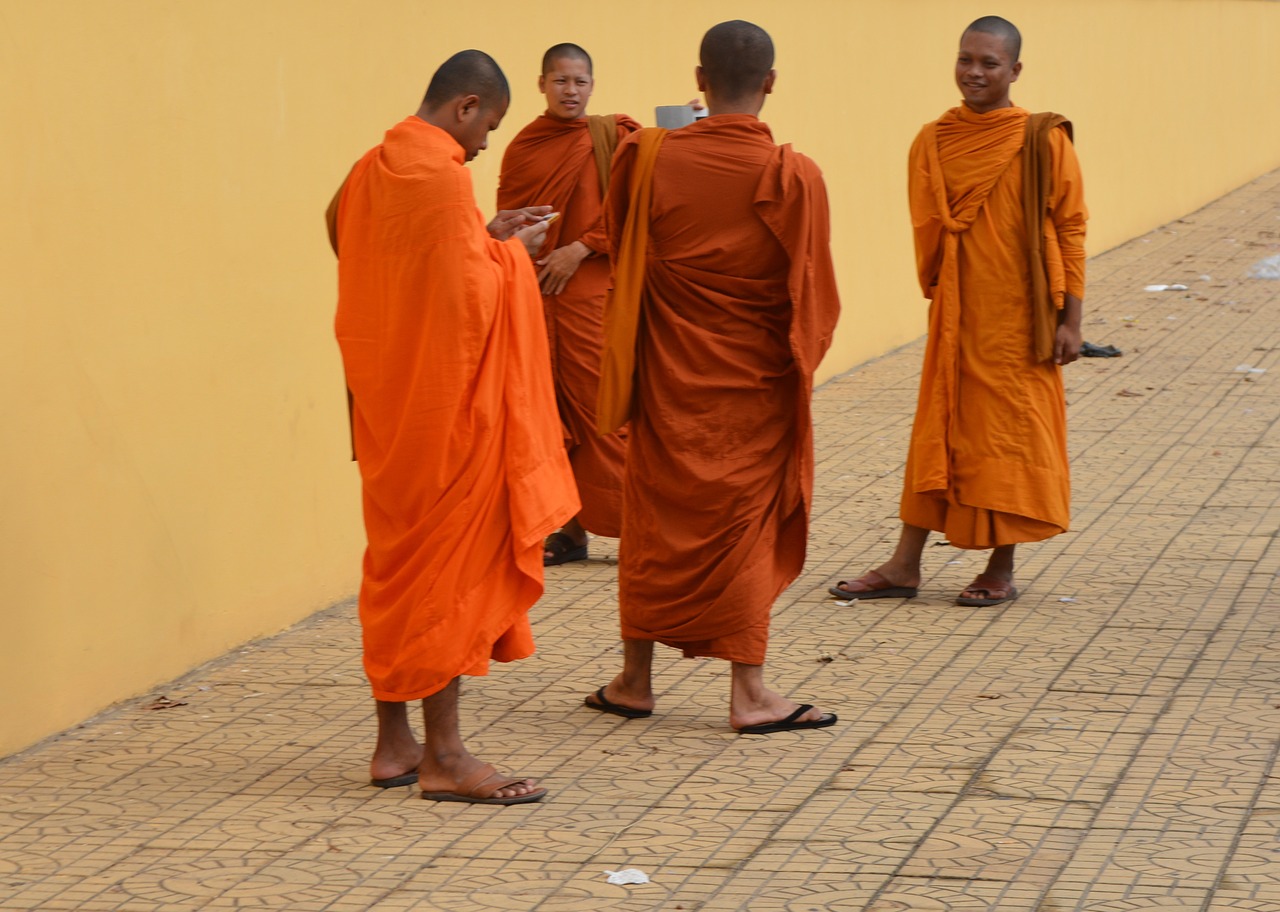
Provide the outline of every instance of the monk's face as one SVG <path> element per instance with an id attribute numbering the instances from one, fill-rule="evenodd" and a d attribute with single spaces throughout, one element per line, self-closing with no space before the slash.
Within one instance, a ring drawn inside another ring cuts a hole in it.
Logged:
<path id="1" fill-rule="evenodd" d="M 1011 106 L 1010 85 L 1016 81 L 1021 70 L 1021 62 L 1014 62 L 1002 37 L 982 32 L 970 31 L 963 33 L 955 69 L 955 78 L 966 106 L 977 114 Z"/>
<path id="2" fill-rule="evenodd" d="M 592 93 L 594 82 L 586 61 L 580 58 L 562 57 L 554 60 L 550 69 L 539 78 L 539 89 L 546 97 L 548 115 L 561 121 L 572 121 L 586 114 L 587 105 Z"/>
<path id="3" fill-rule="evenodd" d="M 455 128 L 448 130 L 465 152 L 466 161 L 471 161 L 482 151 L 487 148 L 487 141 L 490 133 L 498 128 L 508 108 L 509 98 L 486 104 L 475 96 L 469 96 L 476 99 L 473 105 L 459 108 Z"/>

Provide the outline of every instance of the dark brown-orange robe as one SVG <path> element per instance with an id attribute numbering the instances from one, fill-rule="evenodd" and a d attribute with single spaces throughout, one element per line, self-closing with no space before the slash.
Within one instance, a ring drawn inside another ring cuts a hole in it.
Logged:
<path id="1" fill-rule="evenodd" d="M 910 151 L 909 196 L 921 288 L 931 301 L 928 340 L 900 510 L 905 523 L 943 532 L 955 546 L 980 549 L 1044 539 L 1068 530 L 1070 489 L 1066 444 L 1066 410 L 1060 366 L 1034 359 L 1023 189 L 1023 149 L 1027 111 L 1016 106 L 978 115 L 961 105 L 922 129 Z M 1062 128 L 1050 132 L 1052 175 L 1044 231 L 1050 290 L 1059 308 L 1065 292 L 1083 300 L 1086 212 L 1079 166 L 1070 141 Z"/>
<path id="2" fill-rule="evenodd" d="M 559 294 L 543 296 L 557 401 L 564 433 L 582 504 L 579 520 L 586 529 L 598 535 L 618 537 L 621 525 L 622 474 L 626 451 L 625 432 L 597 435 L 595 410 L 600 371 L 604 303 L 610 282 L 599 173 L 585 116 L 568 123 L 543 114 L 524 128 L 509 144 L 503 158 L 497 200 L 499 210 L 550 204 L 562 217 L 550 226 L 543 254 L 578 240 L 597 254 L 586 258 Z M 640 128 L 638 123 L 625 115 L 615 115 L 619 140 Z"/>
<path id="3" fill-rule="evenodd" d="M 507 661 L 531 655 L 534 646 L 526 612 L 543 591 L 542 538 L 573 515 L 578 505 L 556 415 L 539 291 L 532 263 L 518 241 L 493 241 L 476 206 L 462 147 L 444 131 L 412 116 L 388 131 L 385 140 L 356 163 L 338 205 L 339 291 L 336 330 L 354 408 L 353 419 L 368 541 L 359 604 L 366 671 L 378 700 L 405 701 L 432 695 L 460 675 L 485 675 L 490 660 Z"/>
<path id="4" fill-rule="evenodd" d="M 712 656 L 748 664 L 764 663 L 771 605 L 803 567 L 813 475 L 810 403 L 813 373 L 830 343 L 839 308 L 829 248 L 829 218 L 824 184 L 816 164 L 787 147 L 774 144 L 769 127 L 750 115 L 716 115 L 667 135 L 656 158 L 634 381 L 634 398 L 625 483 L 619 575 L 622 637 L 674 645 L 690 656 Z M 629 204 L 630 179 L 637 148 L 634 135 L 619 146 L 605 215 L 615 259 Z M 606 345 L 629 343 L 610 337 Z"/>

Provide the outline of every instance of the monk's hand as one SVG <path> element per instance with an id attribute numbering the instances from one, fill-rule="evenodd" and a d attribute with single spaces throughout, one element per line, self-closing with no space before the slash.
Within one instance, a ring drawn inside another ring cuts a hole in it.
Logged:
<path id="1" fill-rule="evenodd" d="M 1058 326 L 1055 339 L 1054 356 L 1055 363 L 1059 365 L 1065 365 L 1077 361 L 1082 345 L 1082 333 L 1081 328 L 1068 322 L 1064 322 Z"/>
<path id="2" fill-rule="evenodd" d="M 550 223 L 540 221 L 517 229 L 512 236 L 520 240 L 531 258 L 537 254 L 545 242 L 547 231 Z"/>
<path id="3" fill-rule="evenodd" d="M 490 235 L 497 240 L 506 240 L 513 236 L 520 228 L 535 223 L 538 219 L 554 211 L 552 206 L 534 206 L 511 210 L 500 210 L 486 227 Z"/>
<path id="4" fill-rule="evenodd" d="M 543 295 L 556 295 L 560 293 L 578 269 L 581 263 L 593 251 L 580 241 L 575 241 L 570 244 L 559 248 L 547 255 L 535 261 L 540 268 L 538 275 Z"/>
<path id="5" fill-rule="evenodd" d="M 1059 322 L 1056 333 L 1054 347 L 1054 359 L 1056 364 L 1063 365 L 1077 361 L 1083 343 L 1082 330 L 1083 303 L 1080 298 L 1070 293 L 1064 293 L 1063 306 L 1059 311 Z"/>

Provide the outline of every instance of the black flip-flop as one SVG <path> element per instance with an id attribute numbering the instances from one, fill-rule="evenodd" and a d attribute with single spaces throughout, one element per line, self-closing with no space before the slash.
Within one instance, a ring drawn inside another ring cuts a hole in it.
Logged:
<path id="1" fill-rule="evenodd" d="M 856 592 L 836 586 L 828 589 L 830 594 L 844 600 L 866 600 L 888 598 L 897 598 L 908 599 L 917 597 L 919 589 L 912 587 L 891 587 Z"/>
<path id="2" fill-rule="evenodd" d="M 575 545 L 572 538 L 563 532 L 554 532 L 544 542 L 544 551 L 551 551 L 553 555 L 549 557 L 544 554 L 544 567 L 561 565 L 566 563 L 584 560 L 588 559 L 588 548 L 587 544 Z"/>
<path id="3" fill-rule="evenodd" d="M 1016 599 L 1020 593 L 1016 587 L 1010 587 L 1006 595 L 998 598 L 984 597 L 957 597 L 954 603 L 958 606 L 971 607 L 989 607 Z M 968 590 L 990 593 L 994 589 L 982 587 L 971 586 L 966 588 Z"/>
<path id="4" fill-rule="evenodd" d="M 379 779 L 375 778 L 370 780 L 371 784 L 376 787 L 386 789 L 412 785 L 416 784 L 418 780 L 418 774 L 416 769 L 394 777 Z"/>
<path id="5" fill-rule="evenodd" d="M 1112 345 L 1107 345 L 1103 346 L 1084 341 L 1082 343 L 1080 353 L 1082 357 L 1118 357 L 1124 353 Z"/>
<path id="6" fill-rule="evenodd" d="M 614 703 L 605 696 L 605 687 L 601 687 L 593 695 L 599 703 L 591 702 L 589 698 L 584 698 L 584 705 L 598 711 L 615 715 L 628 719 L 649 718 L 652 714 L 652 710 L 629 707 Z"/>
<path id="7" fill-rule="evenodd" d="M 816 720 L 799 721 L 799 717 L 805 714 L 814 707 L 810 704 L 802 704 L 791 714 L 783 719 L 772 722 L 746 726 L 735 730 L 740 734 L 768 734 L 780 732 L 813 729 L 831 726 L 839 720 L 835 713 L 824 713 Z"/>

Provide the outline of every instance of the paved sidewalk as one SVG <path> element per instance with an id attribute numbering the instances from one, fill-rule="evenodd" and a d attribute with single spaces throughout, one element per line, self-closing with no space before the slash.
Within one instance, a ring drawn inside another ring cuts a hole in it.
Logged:
<path id="1" fill-rule="evenodd" d="M 215 909 L 599 912 L 605 910 L 920 912 L 1277 912 L 1280 902 L 1280 403 L 1280 282 L 1248 277 L 1251 265 L 1280 251 L 1280 170 L 1190 216 L 1091 260 L 1086 339 L 1124 349 L 1123 358 L 1086 360 L 1069 368 L 1075 531 L 1022 552 L 1020 600 L 992 609 L 958 609 L 951 600 L 982 564 L 980 556 L 932 545 L 918 599 L 840 607 L 824 591 L 845 569 L 860 573 L 890 549 L 921 348 L 916 343 L 826 384 L 816 396 L 819 482 L 808 568 L 776 607 L 771 672 L 784 691 L 841 713 L 836 728 L 760 738 L 736 737 L 726 726 L 727 666 L 659 654 L 659 709 L 652 719 L 629 722 L 581 709 L 579 701 L 617 669 L 614 549 L 597 542 L 595 560 L 550 571 L 547 595 L 535 610 L 539 656 L 466 684 L 465 726 L 479 755 L 542 779 L 554 794 L 542 804 L 501 810 L 423 802 L 410 787 L 382 793 L 363 784 L 373 727 L 351 605 L 326 612 L 273 640 L 246 648 L 165 689 L 174 707 L 150 709 L 157 693 L 0 764 L 0 909 L 86 912 Z M 603 872 L 631 866 L 651 875 L 648 886 L 610 886 Z M 1148 283 L 1185 283 L 1187 291 L 1144 292 Z"/>

